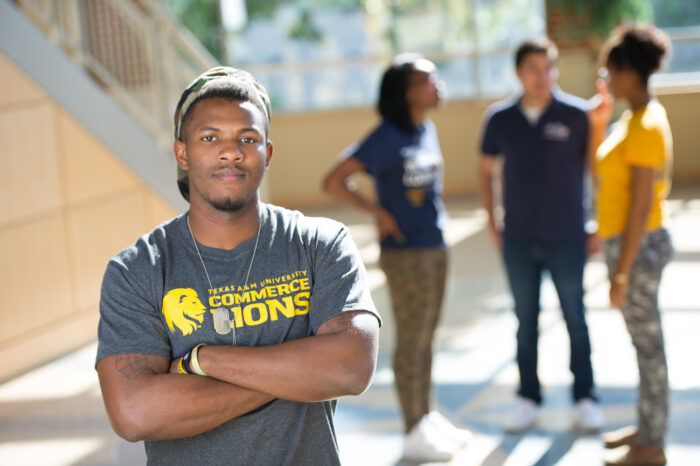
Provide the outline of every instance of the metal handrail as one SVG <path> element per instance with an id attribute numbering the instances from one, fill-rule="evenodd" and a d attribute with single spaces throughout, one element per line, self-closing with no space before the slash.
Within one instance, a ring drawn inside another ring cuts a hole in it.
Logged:
<path id="1" fill-rule="evenodd" d="M 42 31 L 53 41 L 59 44 L 73 61 L 86 69 L 91 76 L 165 148 L 172 142 L 172 116 L 181 90 L 202 71 L 217 65 L 217 61 L 186 28 L 182 27 L 158 4 L 152 0 L 14 0 Z"/>

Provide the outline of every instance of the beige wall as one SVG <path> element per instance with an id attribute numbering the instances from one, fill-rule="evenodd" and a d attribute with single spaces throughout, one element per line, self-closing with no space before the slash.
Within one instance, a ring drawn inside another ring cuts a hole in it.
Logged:
<path id="1" fill-rule="evenodd" d="M 673 136 L 674 148 L 674 159 L 673 178 L 675 184 L 700 184 L 700 130 L 700 82 L 689 89 L 675 89 L 671 88 L 659 89 L 658 99 L 667 111 Z"/>
<path id="2" fill-rule="evenodd" d="M 0 311 L 0 381 L 95 339 L 98 319 L 98 303 L 101 280 L 106 261 L 118 251 L 132 242 L 141 234 L 175 213 L 25 75 L 4 55 L 0 54 L 0 206 L 0 295 L 4 298 Z"/>
<path id="3" fill-rule="evenodd" d="M 378 121 L 373 107 L 297 114 L 290 113 L 273 115 L 271 137 L 276 145 L 271 168 L 267 175 L 267 192 L 272 203 L 295 207 L 329 204 L 334 201 L 320 190 L 321 179 L 339 153 L 348 145 L 361 139 Z M 445 196 L 475 194 L 477 187 L 476 169 L 478 144 L 484 111 L 491 101 L 451 101 L 443 108 L 430 115 L 437 127 L 445 161 Z M 697 128 L 700 121 L 700 84 L 684 88 L 670 87 L 658 89 L 659 100 L 667 109 L 674 138 L 674 183 L 700 183 L 700 159 Z M 561 58 L 562 67 L 567 73 L 561 73 L 560 82 L 563 90 L 588 97 L 592 94 L 592 83 L 595 76 L 595 60 L 589 53 L 577 52 Z M 358 184 L 365 192 L 370 190 L 368 179 L 361 179 Z"/>
<path id="4" fill-rule="evenodd" d="M 271 202 L 287 206 L 322 205 L 334 202 L 319 189 L 322 178 L 340 152 L 346 147 L 364 137 L 378 121 L 374 108 L 361 108 L 357 109 L 274 115 L 271 125 L 271 138 L 276 146 L 271 167 L 267 175 L 267 190 Z M 483 113 L 490 101 L 451 101 L 443 108 L 430 115 L 437 127 L 445 161 L 445 195 L 472 194 L 476 189 L 477 142 Z M 368 189 L 367 180 L 360 179 L 358 183 L 364 189 Z"/>

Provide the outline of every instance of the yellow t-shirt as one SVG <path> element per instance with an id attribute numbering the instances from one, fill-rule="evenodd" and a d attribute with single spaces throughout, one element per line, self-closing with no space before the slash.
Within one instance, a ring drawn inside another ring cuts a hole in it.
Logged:
<path id="1" fill-rule="evenodd" d="M 626 227 L 631 200 L 632 167 L 650 167 L 654 168 L 652 205 L 646 227 L 647 231 L 653 231 L 661 226 L 667 213 L 664 200 L 671 188 L 672 142 L 671 132 L 665 109 L 657 101 L 652 100 L 645 107 L 634 112 L 627 110 L 620 118 L 609 135 L 599 147 L 596 156 L 596 168 L 599 184 L 597 207 L 599 227 L 599 233 L 604 239 L 623 233 Z"/>

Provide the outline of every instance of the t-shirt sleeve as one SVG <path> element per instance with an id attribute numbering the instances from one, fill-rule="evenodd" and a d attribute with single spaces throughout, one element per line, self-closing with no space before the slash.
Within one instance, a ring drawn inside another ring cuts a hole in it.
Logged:
<path id="1" fill-rule="evenodd" d="M 314 334 L 318 327 L 331 318 L 343 312 L 354 311 L 367 311 L 375 315 L 381 324 L 381 319 L 372 300 L 366 278 L 366 272 L 358 251 L 346 227 L 335 227 L 335 234 L 327 236 L 320 232 L 313 267 L 313 273 L 314 281 L 311 293 L 310 304 L 310 321 Z M 333 226 L 327 224 L 319 227 L 319 230 Z"/>
<path id="2" fill-rule="evenodd" d="M 485 118 L 484 128 L 482 132 L 482 137 L 480 147 L 480 151 L 482 155 L 491 156 L 498 156 L 501 152 L 498 136 L 497 125 L 493 114 L 489 113 Z"/>
<path id="3" fill-rule="evenodd" d="M 97 361 L 109 355 L 132 353 L 146 353 L 171 358 L 171 350 L 168 338 L 159 315 L 159 308 L 145 287 L 150 280 L 140 280 L 134 264 L 127 264 L 115 258 L 108 263 L 103 281 L 100 302 L 100 319 L 98 327 L 98 342 Z"/>
<path id="4" fill-rule="evenodd" d="M 627 139 L 627 160 L 630 165 L 642 167 L 657 167 L 664 164 L 665 152 L 664 140 L 660 129 L 656 127 L 651 127 L 637 126 L 630 129 Z"/>
<path id="5" fill-rule="evenodd" d="M 367 173 L 375 177 L 381 174 L 385 169 L 387 149 L 386 145 L 387 143 L 386 138 L 382 138 L 379 129 L 372 132 L 368 137 L 358 144 L 355 144 L 346 149 L 345 154 L 356 158 L 364 164 Z"/>

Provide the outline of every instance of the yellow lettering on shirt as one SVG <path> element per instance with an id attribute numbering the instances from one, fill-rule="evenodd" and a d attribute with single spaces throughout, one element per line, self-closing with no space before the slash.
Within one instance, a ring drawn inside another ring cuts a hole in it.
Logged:
<path id="1" fill-rule="evenodd" d="M 265 302 L 268 307 L 270 318 L 273 322 L 274 321 L 278 320 L 278 316 L 277 312 L 280 311 L 285 317 L 290 318 L 295 317 L 295 311 L 294 304 L 292 296 L 287 296 L 279 300 L 268 300 Z"/>
<path id="2" fill-rule="evenodd" d="M 303 315 L 308 314 L 310 307 L 310 292 L 302 292 L 294 295 L 294 303 L 296 307 L 295 311 L 296 315 Z"/>
<path id="3" fill-rule="evenodd" d="M 268 313 L 266 305 L 263 303 L 254 303 L 247 306 L 243 309 L 243 315 L 246 326 L 253 326 L 258 325 L 268 320 Z"/>
<path id="4" fill-rule="evenodd" d="M 288 319 L 308 314 L 310 310 L 311 284 L 306 270 L 300 270 L 292 273 L 264 279 L 254 283 L 242 286 L 234 284 L 208 289 L 208 304 L 212 313 L 215 308 L 228 308 L 232 315 L 233 324 L 237 328 L 260 325 L 266 322 L 273 322 L 284 318 Z"/>

